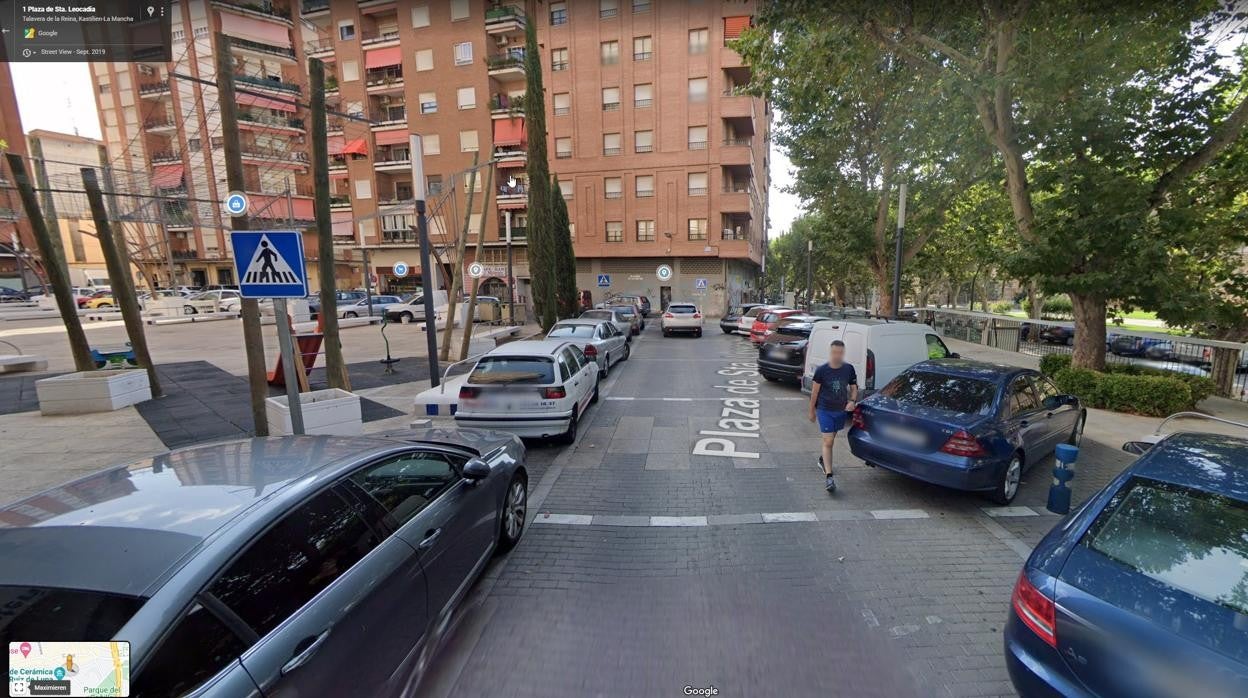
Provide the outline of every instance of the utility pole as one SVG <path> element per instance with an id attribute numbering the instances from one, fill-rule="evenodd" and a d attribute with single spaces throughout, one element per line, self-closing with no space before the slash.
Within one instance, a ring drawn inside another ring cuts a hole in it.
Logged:
<path id="1" fill-rule="evenodd" d="M 59 313 L 65 325 L 76 371 L 91 371 L 96 369 L 86 336 L 77 313 L 77 305 L 71 291 L 71 285 L 58 235 L 54 238 L 48 229 L 46 220 L 42 215 L 38 201 L 21 156 L 10 152 L 6 156 L 16 186 L 36 240 L 45 275 L 55 297 Z"/>
<path id="2" fill-rule="evenodd" d="M 417 228 L 420 250 L 421 278 L 426 329 L 427 349 L 431 387 L 437 387 L 440 383 L 439 368 L 437 351 L 436 318 L 434 311 L 432 276 L 433 272 L 430 266 L 430 246 L 426 213 L 426 186 L 423 165 L 423 138 L 417 134 L 411 134 L 409 140 L 409 150 L 411 159 L 413 180 L 412 185 L 417 217 Z"/>
<path id="3" fill-rule="evenodd" d="M 510 209 L 504 211 L 505 219 L 507 280 L 508 294 L 508 306 L 509 322 L 515 324 L 515 307 L 516 299 L 514 286 L 513 265 L 512 222 L 512 213 Z"/>
<path id="4" fill-rule="evenodd" d="M 480 261 L 483 253 L 483 244 L 487 217 L 484 212 L 489 210 L 493 188 L 493 174 L 494 166 L 492 163 L 486 171 L 485 198 L 483 203 L 483 214 L 480 220 L 474 255 L 474 261 Z M 467 359 L 470 347 L 472 323 L 475 319 L 475 313 L 480 282 L 480 278 L 475 277 L 467 311 L 467 325 L 461 339 L 461 344 L 459 360 Z M 462 255 L 461 253 L 461 268 L 462 266 Z"/>
<path id="5" fill-rule="evenodd" d="M 448 295 L 448 308 L 447 323 L 444 331 L 439 358 L 443 361 L 448 360 L 456 313 L 458 296 L 463 287 L 463 264 L 466 247 L 466 239 L 470 228 L 474 193 L 476 187 L 479 151 L 473 155 L 473 165 L 468 175 L 468 190 L 462 232 L 457 242 L 453 261 L 456 265 L 452 270 L 452 281 Z M 471 328 L 471 316 L 465 323 L 465 332 Z M 485 219 L 485 209 L 483 208 L 481 219 Z"/>
<path id="6" fill-rule="evenodd" d="M 907 183 L 903 181 L 900 185 L 898 218 L 895 247 L 895 257 L 891 315 L 893 319 L 898 319 L 901 300 L 901 279 L 903 259 L 907 187 Z"/>
<path id="7" fill-rule="evenodd" d="M 808 232 L 807 249 L 808 253 L 807 260 L 806 279 L 807 311 L 810 310 L 813 299 L 812 265 L 813 249 L 813 241 Z"/>
<path id="8" fill-rule="evenodd" d="M 222 33 L 217 33 L 217 82 L 227 186 L 232 191 L 243 191 L 245 186 L 238 121 L 230 38 Z M 256 436 L 269 436 L 265 402 L 268 390 L 263 339 L 258 300 L 243 298 L 241 302 L 241 312 L 252 416 Z M 249 230 L 247 211 L 240 215 L 231 217 L 232 230 Z M 286 318 L 275 314 L 275 322 L 286 322 Z"/>
<path id="9" fill-rule="evenodd" d="M 152 397 L 161 397 L 162 393 L 156 370 L 151 358 L 145 335 L 144 326 L 130 270 L 129 258 L 122 234 L 113 232 L 94 168 L 84 166 L 80 171 L 101 250 L 105 259 L 111 283 L 113 297 L 121 312 L 126 331 L 139 366 L 146 370 Z"/>
<path id="10" fill-rule="evenodd" d="M 309 59 L 310 108 L 312 151 L 312 163 L 321 304 L 321 324 L 323 328 L 327 381 L 330 387 L 350 391 L 350 384 L 342 349 L 338 321 L 328 165 L 328 152 L 326 110 L 324 90 L 324 64 L 320 59 Z"/>

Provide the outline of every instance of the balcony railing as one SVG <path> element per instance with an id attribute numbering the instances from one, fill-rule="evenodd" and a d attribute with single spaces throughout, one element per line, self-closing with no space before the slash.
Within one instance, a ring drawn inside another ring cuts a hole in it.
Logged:
<path id="1" fill-rule="evenodd" d="M 522 240 L 527 238 L 527 226 L 522 226 L 512 225 L 511 230 L 511 237 L 513 241 L 518 240 Z M 499 227 L 499 240 L 505 241 L 507 238 L 507 233 L 506 226 L 504 225 Z"/>
<path id="2" fill-rule="evenodd" d="M 752 186 L 748 183 L 735 183 L 729 182 L 724 184 L 723 189 L 723 193 L 743 193 L 747 194 L 752 193 Z"/>
<path id="3" fill-rule="evenodd" d="M 647 190 L 637 190 L 635 193 L 636 198 L 653 198 L 655 194 L 653 189 L 649 189 Z"/>
<path id="4" fill-rule="evenodd" d="M 290 12 L 284 8 L 272 6 L 272 4 L 267 2 L 263 3 L 237 2 L 229 0 L 213 0 L 213 4 L 236 8 L 249 11 L 253 13 L 275 17 L 286 20 L 291 20 Z"/>
<path id="5" fill-rule="evenodd" d="M 653 147 L 651 144 L 639 145 L 635 145 L 634 150 L 635 153 L 649 153 L 653 151 Z"/>
<path id="6" fill-rule="evenodd" d="M 411 161 L 410 157 L 407 153 L 397 154 L 379 153 L 374 161 L 374 165 L 410 165 Z"/>
<path id="7" fill-rule="evenodd" d="M 158 162 L 181 161 L 181 152 L 174 150 L 170 151 L 162 151 L 154 152 L 151 156 L 151 160 L 153 163 Z"/>
<path id="8" fill-rule="evenodd" d="M 560 151 L 556 150 L 556 159 L 569 159 L 573 157 L 572 151 Z"/>
<path id="9" fill-rule="evenodd" d="M 387 108 L 378 108 L 374 110 L 372 119 L 376 122 L 372 126 L 377 126 L 390 123 L 398 122 L 402 122 L 406 120 L 406 110 L 405 106 L 392 106 Z"/>
<path id="10" fill-rule="evenodd" d="M 246 49 L 277 56 L 287 57 L 292 59 L 296 56 L 293 48 L 284 47 L 266 43 L 234 37 L 230 37 L 231 47 Z"/>
<path id="11" fill-rule="evenodd" d="M 521 182 L 519 182 L 514 185 L 503 184 L 498 187 L 498 196 L 501 197 L 527 196 L 527 185 Z"/>
<path id="12" fill-rule="evenodd" d="M 524 21 L 524 13 L 520 8 L 510 5 L 504 5 L 488 9 L 485 15 L 485 19 L 487 26 L 492 23 L 507 21 Z"/>
<path id="13" fill-rule="evenodd" d="M 620 104 L 617 100 L 616 102 L 604 102 L 601 109 L 605 112 L 618 111 L 620 110 Z"/>
<path id="14" fill-rule="evenodd" d="M 351 204 L 349 195 L 334 195 L 330 197 L 330 206 L 348 206 Z"/>
<path id="15" fill-rule="evenodd" d="M 361 45 L 367 45 L 386 42 L 399 39 L 399 33 L 396 29 L 395 31 L 390 31 L 375 33 L 365 33 L 361 39 Z"/>
<path id="16" fill-rule="evenodd" d="M 689 187 L 687 191 L 689 196 L 706 196 L 708 193 L 708 188 L 704 187 Z"/>
<path id="17" fill-rule="evenodd" d="M 490 107 L 491 111 L 501 111 L 505 110 L 516 115 L 524 115 L 524 95 L 513 97 L 503 94 L 495 94 L 491 96 Z M 555 112 L 558 113 L 557 107 Z"/>
<path id="18" fill-rule="evenodd" d="M 708 146 L 708 142 L 705 140 L 700 140 L 696 141 L 688 141 L 688 150 L 705 150 Z"/>
<path id="19" fill-rule="evenodd" d="M 603 194 L 605 199 L 618 199 L 622 198 L 622 191 L 607 191 Z"/>
<path id="20" fill-rule="evenodd" d="M 235 82 L 256 85 L 268 89 L 290 92 L 296 94 L 300 94 L 302 90 L 301 86 L 297 84 L 283 81 L 280 77 L 259 77 L 247 75 L 235 75 Z"/>
<path id="21" fill-rule="evenodd" d="M 170 85 L 168 80 L 162 80 L 139 84 L 138 90 L 140 94 L 152 94 L 166 92 L 170 91 Z"/>
<path id="22" fill-rule="evenodd" d="M 197 250 L 183 250 L 175 249 L 171 251 L 171 256 L 176 260 L 191 260 L 198 259 L 199 255 Z"/>
<path id="23" fill-rule="evenodd" d="M 243 145 L 241 149 L 242 156 L 246 158 L 273 160 L 294 160 L 305 163 L 309 161 L 307 153 L 300 151 L 262 147 L 255 145 Z"/>
<path id="24" fill-rule="evenodd" d="M 325 51 L 333 51 L 333 39 L 324 39 L 320 40 L 309 41 L 305 43 L 305 53 L 309 54 L 313 54 Z"/>
<path id="25" fill-rule="evenodd" d="M 177 122 L 170 118 L 152 118 L 144 121 L 144 127 L 148 129 L 154 129 L 175 127 L 177 126 Z"/>
<path id="26" fill-rule="evenodd" d="M 374 72 L 366 73 L 365 78 L 366 86 L 371 87 L 386 85 L 402 85 L 404 80 L 401 70 L 396 71 Z"/>
<path id="27" fill-rule="evenodd" d="M 622 154 L 622 147 L 604 147 L 603 152 L 604 156 L 617 156 Z"/>
<path id="28" fill-rule="evenodd" d="M 633 57 L 633 61 L 641 61 L 650 60 L 654 54 L 650 51 L 644 51 L 642 52 L 634 52 Z"/>
<path id="29" fill-rule="evenodd" d="M 347 161 L 345 156 L 338 155 L 331 156 L 328 165 L 328 170 L 339 170 L 347 168 Z"/>
<path id="30" fill-rule="evenodd" d="M 304 129 L 304 121 L 298 118 L 280 117 L 265 113 L 239 112 L 236 116 L 240 122 L 256 123 L 269 126 L 284 128 Z"/>
<path id="31" fill-rule="evenodd" d="M 515 67 L 523 68 L 525 57 L 524 50 L 518 48 L 509 50 L 504 53 L 492 55 L 487 58 L 487 65 L 490 70 L 504 69 Z"/>
<path id="32" fill-rule="evenodd" d="M 302 4 L 302 12 L 305 14 L 328 10 L 330 5 L 330 0 L 305 0 Z"/>
<path id="33" fill-rule="evenodd" d="M 738 147 L 743 146 L 747 147 L 751 145 L 751 138 L 725 138 L 723 144 L 725 147 Z"/>
<path id="34" fill-rule="evenodd" d="M 652 99 L 634 99 L 634 108 L 648 108 L 652 106 Z"/>
<path id="35" fill-rule="evenodd" d="M 604 19 L 616 17 L 618 13 L 618 8 L 605 8 L 600 10 L 600 18 Z"/>
<path id="36" fill-rule="evenodd" d="M 415 243 L 417 240 L 417 234 L 408 229 L 402 230 L 383 230 L 381 238 L 382 243 Z"/>

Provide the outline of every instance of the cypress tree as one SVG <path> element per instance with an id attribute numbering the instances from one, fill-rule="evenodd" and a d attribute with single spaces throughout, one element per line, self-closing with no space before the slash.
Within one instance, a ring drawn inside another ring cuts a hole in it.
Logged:
<path id="1" fill-rule="evenodd" d="M 534 307 L 537 318 L 543 330 L 548 330 L 557 320 L 557 268 L 552 221 L 551 182 L 548 159 L 544 92 L 540 56 L 536 35 L 536 21 L 531 13 L 526 16 L 526 43 L 524 61 L 526 76 L 525 112 L 527 145 L 528 149 L 526 170 L 528 181 L 528 255 Z"/>
<path id="2" fill-rule="evenodd" d="M 551 233 L 555 264 L 555 283 L 560 317 L 575 317 L 578 309 L 578 290 L 576 280 L 576 262 L 571 238 L 570 221 L 567 205 L 562 193 L 557 187 L 557 182 L 552 181 L 551 191 L 552 211 L 551 220 L 552 224 Z"/>

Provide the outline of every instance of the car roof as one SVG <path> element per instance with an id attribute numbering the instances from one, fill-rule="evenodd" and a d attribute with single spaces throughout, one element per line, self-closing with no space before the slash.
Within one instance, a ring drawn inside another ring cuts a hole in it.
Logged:
<path id="1" fill-rule="evenodd" d="M 610 323 L 608 320 L 596 318 L 570 318 L 556 322 L 554 326 L 564 325 L 593 326 Z"/>
<path id="2" fill-rule="evenodd" d="M 560 348 L 570 343 L 563 339 L 544 340 L 522 340 L 507 343 L 488 352 L 485 356 L 553 356 Z"/>
<path id="3" fill-rule="evenodd" d="M 969 378 L 974 378 L 999 382 L 1006 380 L 1020 374 L 1029 374 L 1038 375 L 1038 371 L 1021 367 L 966 359 L 940 359 L 919 362 L 910 369 Z"/>
<path id="4" fill-rule="evenodd" d="M 1167 437 L 1148 450 L 1130 469 L 1136 475 L 1195 489 L 1223 494 L 1242 501 L 1248 501 L 1248 439 L 1222 434 L 1191 432 L 1180 432 Z"/>

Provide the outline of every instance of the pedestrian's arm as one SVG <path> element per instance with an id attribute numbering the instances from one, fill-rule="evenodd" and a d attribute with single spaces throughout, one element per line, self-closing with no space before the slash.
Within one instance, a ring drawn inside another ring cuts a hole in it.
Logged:
<path id="1" fill-rule="evenodd" d="M 812 422 L 815 418 L 817 400 L 821 385 L 817 382 L 812 382 L 808 416 Z"/>
<path id="2" fill-rule="evenodd" d="M 851 411 L 856 407 L 859 391 L 858 387 L 856 383 L 852 383 L 848 386 L 849 390 L 849 399 L 846 410 Z"/>

